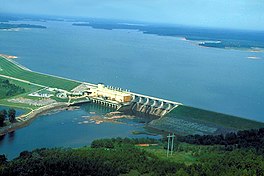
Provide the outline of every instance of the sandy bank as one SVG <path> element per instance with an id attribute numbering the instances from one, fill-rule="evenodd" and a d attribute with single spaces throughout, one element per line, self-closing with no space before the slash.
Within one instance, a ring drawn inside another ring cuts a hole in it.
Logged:
<path id="1" fill-rule="evenodd" d="M 10 55 L 1 54 L 0 55 L 1 56 L 8 59 L 15 59 L 19 57 Z"/>

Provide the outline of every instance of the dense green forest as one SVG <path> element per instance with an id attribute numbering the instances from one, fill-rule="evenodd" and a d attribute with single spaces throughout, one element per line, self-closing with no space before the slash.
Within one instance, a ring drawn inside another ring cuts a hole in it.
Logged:
<path id="1" fill-rule="evenodd" d="M 1 79 L 0 77 L 0 99 L 8 97 L 17 95 L 25 92 L 25 89 L 18 86 L 9 82 L 9 80 Z"/>
<path id="2" fill-rule="evenodd" d="M 223 142 L 213 142 L 213 136 L 189 136 L 180 138 L 175 143 L 175 153 L 168 157 L 162 157 L 166 152 L 166 139 L 161 140 L 149 139 L 132 139 L 126 138 L 102 139 L 93 141 L 91 146 L 75 149 L 65 148 L 43 149 L 37 149 L 31 152 L 27 151 L 21 152 L 19 157 L 8 162 L 4 155 L 0 155 L 0 173 L 5 176 L 18 175 L 73 175 L 180 175 L 192 176 L 205 175 L 211 176 L 220 175 L 230 176 L 237 175 L 254 175 L 259 176 L 264 175 L 264 154 L 262 153 L 264 146 L 259 144 L 264 140 L 263 136 L 264 128 L 257 130 L 241 131 L 236 134 L 228 134 L 224 136 L 216 136 L 217 140 Z M 191 156 L 196 159 L 188 163 L 180 160 L 178 153 Z M 243 146 L 238 147 L 239 139 L 244 137 Z M 228 145 L 237 145 L 230 150 L 225 150 Z M 145 147 L 136 144 L 150 144 Z M 190 142 L 194 144 L 189 144 L 178 141 Z M 212 138 L 208 143 L 208 138 Z M 161 156 L 158 151 L 162 152 Z"/>
<path id="3" fill-rule="evenodd" d="M 179 141 L 188 143 L 192 144 L 205 145 L 223 145 L 225 148 L 225 150 L 232 150 L 242 148 L 251 149 L 255 150 L 258 154 L 260 154 L 264 155 L 264 128 L 259 128 L 261 129 L 253 129 L 249 130 L 239 131 L 236 133 L 232 132 L 225 135 L 202 135 L 204 136 L 198 135 L 179 136 Z"/>

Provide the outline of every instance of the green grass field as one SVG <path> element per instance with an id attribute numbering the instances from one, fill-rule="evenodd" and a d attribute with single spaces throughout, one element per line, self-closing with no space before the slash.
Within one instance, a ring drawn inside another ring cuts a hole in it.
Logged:
<path id="1" fill-rule="evenodd" d="M 10 83 L 23 88 L 25 89 L 25 92 L 21 94 L 16 95 L 11 97 L 0 98 L 0 105 L 13 107 L 15 108 L 19 108 L 27 110 L 34 109 L 37 107 L 29 105 L 24 104 L 20 104 L 16 103 L 8 102 L 8 99 L 11 98 L 23 97 L 24 98 L 28 97 L 28 94 L 32 92 L 34 92 L 40 89 L 42 89 L 42 87 L 40 87 L 26 83 L 19 81 L 0 77 L 0 80 L 9 80 Z M 1 90 L 0 92 L 1 94 Z"/>
<path id="2" fill-rule="evenodd" d="M 179 163 L 183 163 L 187 165 L 190 165 L 195 163 L 199 163 L 202 159 L 206 158 L 208 159 L 217 157 L 221 155 L 221 152 L 219 152 L 218 146 L 208 146 L 196 145 L 178 142 L 175 142 L 175 152 L 174 150 L 171 156 L 170 152 L 168 158 L 167 155 L 167 151 L 162 144 L 156 145 L 158 146 L 140 147 L 140 148 L 146 151 L 155 155 L 159 158 L 163 160 L 168 160 L 171 162 Z"/>
<path id="3" fill-rule="evenodd" d="M 15 64 L 0 56 L 0 75 L 10 76 L 11 77 L 28 81 L 32 83 L 38 84 L 49 87 L 57 88 L 69 91 L 76 87 L 76 86 L 80 85 L 80 83 L 73 81 L 61 78 L 51 76 L 34 72 L 32 71 L 25 70 L 21 68 Z"/>

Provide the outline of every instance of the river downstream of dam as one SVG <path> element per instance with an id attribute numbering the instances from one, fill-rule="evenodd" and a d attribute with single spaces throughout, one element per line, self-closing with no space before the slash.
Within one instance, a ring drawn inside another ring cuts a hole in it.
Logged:
<path id="1" fill-rule="evenodd" d="M 19 153 L 25 150 L 32 150 L 36 148 L 65 147 L 79 147 L 87 145 L 90 145 L 93 140 L 101 138 L 122 137 L 131 137 L 135 138 L 142 137 L 161 138 L 161 135 L 153 134 L 144 128 L 146 119 L 138 118 L 122 118 L 109 122 L 104 122 L 102 121 L 107 113 L 113 111 L 113 109 L 104 107 L 96 104 L 89 103 L 81 106 L 80 108 L 71 110 L 65 110 L 57 112 L 52 112 L 37 118 L 30 124 L 26 127 L 17 130 L 0 138 L 0 153 L 5 154 L 10 159 L 11 159 L 19 155 Z"/>

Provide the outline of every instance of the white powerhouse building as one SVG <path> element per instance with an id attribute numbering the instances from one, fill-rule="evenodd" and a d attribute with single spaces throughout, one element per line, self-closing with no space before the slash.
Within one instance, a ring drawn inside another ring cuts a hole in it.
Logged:
<path id="1" fill-rule="evenodd" d="M 107 87 L 106 88 L 104 84 L 98 84 L 98 86 L 90 89 L 90 95 L 88 96 L 95 97 L 100 97 L 105 99 L 108 100 L 116 101 L 122 103 L 130 102 L 132 98 L 131 94 L 128 93 L 121 90 L 117 90 L 112 88 Z"/>

